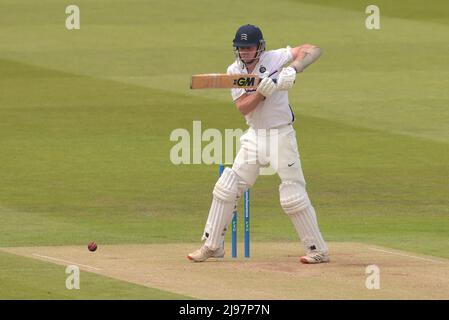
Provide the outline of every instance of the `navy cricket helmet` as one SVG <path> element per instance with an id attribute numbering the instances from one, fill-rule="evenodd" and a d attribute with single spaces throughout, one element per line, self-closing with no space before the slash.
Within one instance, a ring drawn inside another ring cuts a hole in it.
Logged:
<path id="1" fill-rule="evenodd" d="M 237 31 L 233 40 L 233 44 L 236 54 L 236 58 L 241 61 L 239 53 L 238 54 L 239 47 L 250 47 L 257 46 L 257 54 L 254 59 L 258 59 L 260 55 L 265 49 L 265 43 L 262 32 L 259 27 L 254 25 L 248 24 L 240 27 Z"/>

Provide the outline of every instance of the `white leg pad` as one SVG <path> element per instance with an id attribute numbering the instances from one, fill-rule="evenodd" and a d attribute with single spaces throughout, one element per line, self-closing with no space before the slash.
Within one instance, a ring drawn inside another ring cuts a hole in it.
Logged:
<path id="1" fill-rule="evenodd" d="M 281 205 L 284 210 L 286 214 L 290 215 L 295 214 L 305 209 L 310 205 L 310 201 L 308 197 L 307 193 L 304 187 L 298 183 L 294 182 L 282 182 L 279 188 L 280 198 Z"/>
<path id="2" fill-rule="evenodd" d="M 213 192 L 213 198 L 205 230 L 208 234 L 205 244 L 211 249 L 214 250 L 221 246 L 226 228 L 232 218 L 232 214 L 236 204 L 238 193 L 238 176 L 234 173 L 232 169 L 226 168 L 225 169 L 215 186 Z"/>
<path id="3" fill-rule="evenodd" d="M 286 214 L 290 217 L 299 236 L 305 248 L 306 253 L 313 251 L 327 252 L 328 249 L 319 229 L 315 211 L 311 204 L 306 191 L 303 186 L 298 183 L 292 182 L 283 182 L 280 186 L 280 202 Z"/>
<path id="4" fill-rule="evenodd" d="M 237 203 L 239 199 L 241 199 L 243 192 L 247 190 L 247 189 L 251 187 L 252 186 L 239 177 L 238 178 L 238 189 L 237 200 L 233 210 L 233 214 L 237 209 Z M 209 214 L 201 240 L 203 241 L 207 239 L 209 237 L 211 226 L 212 220 L 212 216 L 213 215 Z M 223 243 L 225 235 L 225 234 L 232 219 L 232 215 L 228 217 L 228 220 L 225 227 L 222 232 L 221 237 L 221 243 Z"/>

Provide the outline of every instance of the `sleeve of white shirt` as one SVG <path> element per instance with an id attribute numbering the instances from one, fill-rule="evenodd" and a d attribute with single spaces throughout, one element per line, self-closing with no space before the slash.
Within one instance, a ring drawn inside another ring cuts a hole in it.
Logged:
<path id="1" fill-rule="evenodd" d="M 277 67 L 274 68 L 279 69 L 288 63 L 292 62 L 293 60 L 293 55 L 290 47 L 288 46 L 285 48 L 278 49 L 272 51 L 274 56 L 273 58 Z"/>
<path id="2" fill-rule="evenodd" d="M 232 88 L 231 90 L 231 94 L 233 101 L 235 101 L 242 96 L 246 92 L 245 89 L 239 88 Z M 229 66 L 227 70 L 227 74 L 235 74 L 240 73 L 234 69 L 232 64 L 231 66 Z"/>

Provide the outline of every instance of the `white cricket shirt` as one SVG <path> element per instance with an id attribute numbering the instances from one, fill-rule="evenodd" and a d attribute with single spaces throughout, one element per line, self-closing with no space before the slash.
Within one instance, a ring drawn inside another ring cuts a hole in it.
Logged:
<path id="1" fill-rule="evenodd" d="M 254 110 L 245 116 L 247 124 L 254 129 L 266 129 L 278 127 L 284 125 L 291 124 L 294 120 L 294 114 L 289 104 L 288 91 L 276 91 L 259 104 Z M 268 70 L 271 79 L 276 80 L 283 66 L 293 60 L 293 56 L 289 47 L 275 50 L 266 51 L 261 54 L 259 61 L 251 74 L 261 75 Z M 246 68 L 241 68 L 236 61 L 227 68 L 227 74 L 248 74 Z M 250 89 L 232 88 L 231 94 L 234 101 L 246 93 L 255 93 L 256 89 Z"/>

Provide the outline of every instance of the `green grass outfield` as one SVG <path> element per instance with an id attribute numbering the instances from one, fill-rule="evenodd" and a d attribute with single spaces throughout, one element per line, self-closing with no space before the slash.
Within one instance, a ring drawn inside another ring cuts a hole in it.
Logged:
<path id="1" fill-rule="evenodd" d="M 371 32 L 365 28 L 365 8 L 371 1 L 250 1 L 239 11 L 239 1 L 118 1 L 80 0 L 75 2 L 81 8 L 81 30 L 69 31 L 65 29 L 65 8 L 69 3 L 53 0 L 32 1 L 0 0 L 0 246 L 81 245 L 93 240 L 101 244 L 199 242 L 218 172 L 218 166 L 200 165 L 174 166 L 170 161 L 170 133 L 177 128 L 192 130 L 192 120 L 202 120 L 202 128 L 245 128 L 244 120 L 232 104 L 228 91 L 190 91 L 189 86 L 190 74 L 224 72 L 233 59 L 231 42 L 236 28 L 243 23 L 254 23 L 262 28 L 269 49 L 304 43 L 319 44 L 325 51 L 318 63 L 299 76 L 289 96 L 298 119 L 295 125 L 310 196 L 317 210 L 320 225 L 326 240 L 363 242 L 448 258 L 449 228 L 449 62 L 447 56 L 449 49 L 449 1 L 431 1 L 424 10 L 421 1 L 375 1 L 381 11 L 381 30 Z M 103 291 L 116 292 L 117 298 L 174 298 L 178 296 L 89 274 L 89 288 L 73 295 L 63 287 L 64 268 L 1 253 L 0 298 L 109 298 Z M 252 239 L 256 241 L 297 241 L 295 231 L 278 203 L 278 177 L 260 177 L 251 193 Z M 47 277 L 32 285 L 27 275 L 32 270 Z"/>
<path id="2" fill-rule="evenodd" d="M 87 272 L 80 271 L 80 286 L 78 290 L 75 289 L 69 290 L 65 287 L 66 280 L 69 275 L 65 273 L 65 267 L 0 252 L 0 269 L 1 299 L 40 299 L 80 299 L 84 300 L 89 299 L 100 299 L 104 300 L 109 299 L 162 299 L 166 300 L 185 299 L 190 299 L 187 297 L 167 292 L 160 290 L 137 285 L 97 275 Z"/>

